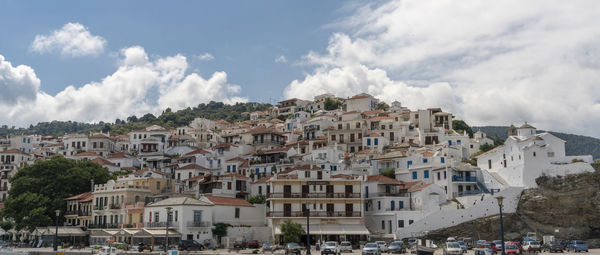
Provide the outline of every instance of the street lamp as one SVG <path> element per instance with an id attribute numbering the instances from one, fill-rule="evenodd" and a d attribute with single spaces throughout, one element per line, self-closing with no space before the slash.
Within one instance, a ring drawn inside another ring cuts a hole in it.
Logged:
<path id="1" fill-rule="evenodd" d="M 171 213 L 172 207 L 166 207 L 165 209 L 167 210 L 166 227 L 165 244 L 165 252 L 167 252 L 168 248 L 168 235 L 169 221 L 169 217 Z"/>
<path id="2" fill-rule="evenodd" d="M 310 231 L 309 224 L 310 212 L 309 205 L 312 204 L 308 201 L 305 202 L 306 212 L 307 226 L 306 241 L 306 245 L 307 249 L 306 254 L 309 255 L 311 254 L 310 239 Z"/>
<path id="3" fill-rule="evenodd" d="M 503 224 L 502 209 L 503 205 L 503 201 L 504 197 L 503 196 L 499 196 L 497 197 L 496 198 L 498 203 L 500 215 L 500 221 L 501 233 L 502 251 L 501 255 L 506 255 L 505 250 L 504 233 Z"/>
<path id="4" fill-rule="evenodd" d="M 58 228 L 59 220 L 60 210 L 55 210 L 56 216 L 56 226 L 54 240 L 54 248 L 53 246 L 54 251 L 57 251 L 58 245 Z"/>

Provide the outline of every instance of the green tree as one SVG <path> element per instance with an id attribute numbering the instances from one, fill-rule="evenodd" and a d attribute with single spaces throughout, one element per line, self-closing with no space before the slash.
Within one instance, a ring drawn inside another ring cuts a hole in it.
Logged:
<path id="1" fill-rule="evenodd" d="M 393 169 L 388 169 L 383 171 L 382 170 L 381 175 L 391 178 L 395 179 L 395 170 Z"/>
<path id="2" fill-rule="evenodd" d="M 452 124 L 453 128 L 456 132 L 462 134 L 465 130 L 471 139 L 472 138 L 474 133 L 472 129 L 467 123 L 462 120 L 453 120 Z"/>
<path id="3" fill-rule="evenodd" d="M 92 179 L 96 183 L 104 183 L 109 180 L 110 176 L 108 170 L 95 163 L 88 161 L 77 161 L 60 157 L 55 157 L 46 161 L 39 161 L 34 164 L 20 169 L 10 180 L 12 184 L 8 197 L 5 201 L 5 207 L 2 212 L 2 216 L 14 219 L 15 223 L 17 227 L 26 227 L 31 228 L 37 226 L 46 226 L 53 223 L 55 218 L 55 210 L 59 210 L 64 211 L 66 205 L 64 199 L 71 196 L 85 192 L 90 191 L 90 183 Z M 27 217 L 26 221 L 23 219 Z"/>
<path id="4" fill-rule="evenodd" d="M 257 194 L 257 195 L 249 197 L 248 200 L 249 203 L 254 204 L 264 204 L 266 201 L 266 196 L 262 194 Z"/>
<path id="5" fill-rule="evenodd" d="M 292 222 L 291 220 L 287 219 L 281 225 L 281 232 L 284 244 L 285 243 L 293 242 L 297 242 L 299 241 L 301 236 L 305 234 L 305 232 L 301 225 L 297 223 Z"/>
<path id="6" fill-rule="evenodd" d="M 4 221 L 0 222 L 0 228 L 1 228 L 6 232 L 7 232 L 11 229 L 13 228 L 14 224 L 10 221 Z"/>
<path id="7" fill-rule="evenodd" d="M 324 101 L 324 109 L 327 111 L 335 110 L 339 109 L 341 102 L 338 100 L 327 97 Z"/>
<path id="8" fill-rule="evenodd" d="M 217 241 L 220 243 L 222 237 L 227 236 L 227 228 L 231 225 L 224 223 L 215 223 L 212 229 L 212 232 L 213 236 L 217 237 Z"/>
<path id="9" fill-rule="evenodd" d="M 391 107 L 386 103 L 384 102 L 381 102 L 376 105 L 376 109 L 378 109 L 386 111 Z"/>
<path id="10" fill-rule="evenodd" d="M 485 152 L 489 151 L 493 149 L 498 146 L 489 144 L 486 143 L 486 144 L 481 145 L 479 149 L 480 149 L 481 152 Z"/>

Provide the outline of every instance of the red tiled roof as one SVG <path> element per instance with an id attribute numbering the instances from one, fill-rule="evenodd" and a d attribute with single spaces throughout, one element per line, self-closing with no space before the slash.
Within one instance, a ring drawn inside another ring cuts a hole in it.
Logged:
<path id="1" fill-rule="evenodd" d="M 245 162 L 246 160 L 240 157 L 236 157 L 229 159 L 225 162 L 229 162 L 236 161 Z"/>
<path id="2" fill-rule="evenodd" d="M 430 152 L 423 152 L 422 155 L 426 157 L 433 157 L 434 154 Z"/>
<path id="3" fill-rule="evenodd" d="M 200 154 L 209 154 L 209 152 L 202 149 L 199 149 L 192 151 L 185 154 L 185 156 Z"/>
<path id="4" fill-rule="evenodd" d="M 91 192 L 87 192 L 83 193 L 66 198 L 64 200 L 68 201 L 69 200 L 75 200 L 89 198 L 87 197 L 93 196 L 93 193 Z"/>
<path id="5" fill-rule="evenodd" d="M 98 156 L 99 158 L 99 155 L 94 152 L 83 152 L 79 153 L 73 156 Z"/>
<path id="6" fill-rule="evenodd" d="M 296 98 L 289 98 L 291 99 L 287 99 L 279 102 L 280 103 L 290 102 L 300 100 Z"/>
<path id="7" fill-rule="evenodd" d="M 206 168 L 199 165 L 195 164 L 192 163 L 176 169 L 177 170 L 188 170 L 192 169 L 191 170 L 195 169 L 206 170 L 210 170 Z"/>
<path id="8" fill-rule="evenodd" d="M 272 176 L 265 176 L 267 177 L 262 177 L 264 178 L 259 179 L 252 183 L 264 183 L 270 180 Z"/>
<path id="9" fill-rule="evenodd" d="M 127 158 L 126 155 L 126 153 L 122 152 L 116 152 L 118 153 L 113 153 L 108 155 L 107 158 L 111 159 L 114 158 Z"/>
<path id="10" fill-rule="evenodd" d="M 97 163 L 101 165 L 106 165 L 115 167 L 119 167 L 118 166 L 111 162 L 103 158 L 99 157 L 97 158 L 96 158 L 90 161 Z"/>
<path id="11" fill-rule="evenodd" d="M 345 112 L 342 114 L 349 114 L 360 113 L 358 111 L 354 110 L 354 111 Z"/>
<path id="12" fill-rule="evenodd" d="M 212 147 L 210 147 L 215 149 L 219 148 L 227 148 L 232 146 L 236 147 L 238 146 L 230 143 L 222 143 L 224 144 L 219 144 Z"/>
<path id="13" fill-rule="evenodd" d="M 378 110 L 365 111 L 362 113 L 366 115 L 375 114 L 381 113 L 384 112 L 380 109 L 376 109 Z"/>
<path id="14" fill-rule="evenodd" d="M 224 197 L 215 196 L 205 195 L 206 198 L 210 200 L 213 204 L 217 205 L 234 206 L 238 206 L 253 207 L 253 205 L 247 201 L 243 199 L 236 198 Z"/>
<path id="15" fill-rule="evenodd" d="M 90 138 L 98 138 L 96 139 L 104 138 L 108 139 L 109 137 L 107 135 L 101 134 L 96 134 L 89 137 Z"/>
<path id="16" fill-rule="evenodd" d="M 364 154 L 372 152 L 371 151 L 371 149 L 367 148 L 368 149 L 364 149 L 356 153 L 357 154 Z"/>
<path id="17" fill-rule="evenodd" d="M 409 192 L 416 192 L 422 190 L 431 185 L 431 183 L 427 184 L 425 184 L 409 190 Z"/>
<path id="18" fill-rule="evenodd" d="M 0 154 L 7 154 L 18 153 L 28 155 L 30 154 L 21 151 L 17 149 L 9 149 L 11 150 L 1 151 Z"/>

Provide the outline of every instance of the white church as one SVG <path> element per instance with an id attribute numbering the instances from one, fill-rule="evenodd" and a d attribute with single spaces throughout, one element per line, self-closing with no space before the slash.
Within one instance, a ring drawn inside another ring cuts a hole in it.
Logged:
<path id="1" fill-rule="evenodd" d="M 547 132 L 537 134 L 535 127 L 526 123 L 518 128 L 511 127 L 509 136 L 503 145 L 480 155 L 477 158 L 477 164 L 483 171 L 486 184 L 490 189 L 504 189 L 508 187 L 518 187 L 531 188 L 537 186 L 535 179 L 543 175 L 554 176 L 564 176 L 570 174 L 594 171 L 590 164 L 594 161 L 591 155 L 573 156 L 565 156 L 565 141 Z"/>

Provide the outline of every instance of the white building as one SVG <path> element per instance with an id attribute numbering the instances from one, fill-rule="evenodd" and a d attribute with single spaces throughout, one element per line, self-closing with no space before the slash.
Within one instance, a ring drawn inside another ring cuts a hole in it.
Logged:
<path id="1" fill-rule="evenodd" d="M 477 164 L 483 170 L 490 173 L 487 177 L 486 184 L 492 182 L 491 177 L 505 186 L 528 187 L 526 188 L 537 187 L 535 179 L 544 174 L 550 176 L 563 176 L 571 174 L 594 171 L 590 164 L 593 160 L 591 155 L 575 156 L 565 156 L 565 141 L 549 133 L 536 134 L 536 129 L 527 123 L 518 128 L 516 136 L 509 136 L 503 145 L 482 154 L 477 157 Z M 496 188 L 507 188 L 505 187 L 493 187 Z"/>

